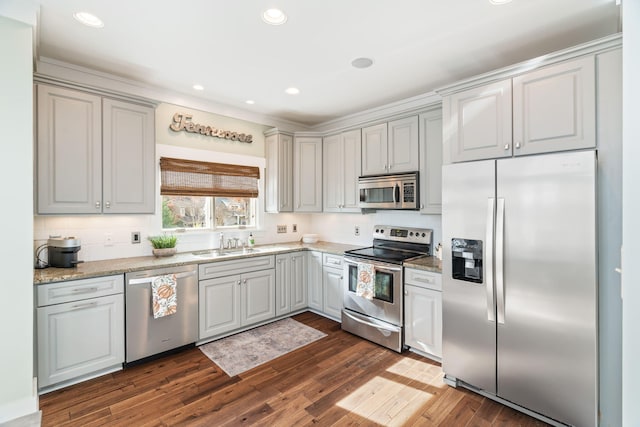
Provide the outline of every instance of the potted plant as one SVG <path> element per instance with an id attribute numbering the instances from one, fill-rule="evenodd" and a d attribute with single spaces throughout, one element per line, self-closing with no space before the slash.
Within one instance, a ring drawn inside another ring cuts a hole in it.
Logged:
<path id="1" fill-rule="evenodd" d="M 177 237 L 172 235 L 159 235 L 157 236 L 149 236 L 148 239 L 151 243 L 153 247 L 153 253 L 156 257 L 165 256 L 170 256 L 176 253 L 176 249 Z"/>

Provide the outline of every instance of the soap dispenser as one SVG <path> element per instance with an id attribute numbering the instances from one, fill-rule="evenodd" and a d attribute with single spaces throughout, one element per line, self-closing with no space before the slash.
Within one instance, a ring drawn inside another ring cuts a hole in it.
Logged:
<path id="1" fill-rule="evenodd" d="M 250 233 L 248 239 L 248 247 L 253 247 L 255 245 L 255 241 L 253 236 L 252 233 Z"/>

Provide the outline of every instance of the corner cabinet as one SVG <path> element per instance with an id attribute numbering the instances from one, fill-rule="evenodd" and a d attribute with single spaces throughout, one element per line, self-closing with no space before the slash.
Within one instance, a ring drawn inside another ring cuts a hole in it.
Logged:
<path id="1" fill-rule="evenodd" d="M 265 211 L 270 213 L 287 212 L 293 212 L 293 135 L 279 132 L 273 133 L 270 132 L 265 134 L 266 167 L 265 178 Z"/>
<path id="2" fill-rule="evenodd" d="M 308 307 L 319 312 L 323 312 L 323 277 L 322 273 L 323 269 L 323 252 L 311 251 L 307 253 L 307 270 L 308 302 Z"/>
<path id="3" fill-rule="evenodd" d="M 322 212 L 322 137 L 296 136 L 294 143 L 294 179 L 293 183 L 294 193 L 294 212 Z"/>
<path id="4" fill-rule="evenodd" d="M 420 212 L 426 214 L 441 214 L 442 208 L 442 164 L 443 142 L 442 111 L 440 109 L 424 113 L 419 115 L 420 153 L 420 165 L 419 169 L 420 189 Z"/>
<path id="5" fill-rule="evenodd" d="M 504 80 L 451 94 L 443 98 L 445 145 L 450 147 L 450 162 L 458 162 L 570 150 L 592 148 L 596 146 L 595 111 L 595 57 L 591 55 L 547 66 Z"/>
<path id="6" fill-rule="evenodd" d="M 305 252 L 294 252 L 285 254 L 276 255 L 276 269 L 275 273 L 276 287 L 276 316 L 281 316 L 307 308 L 307 256 Z"/>
<path id="7" fill-rule="evenodd" d="M 358 179 L 361 173 L 361 129 L 351 131 L 323 138 L 323 212 L 360 212 L 359 206 Z"/>
<path id="8" fill-rule="evenodd" d="M 410 172 L 417 171 L 419 167 L 419 158 L 418 116 L 412 116 L 369 127 L 362 129 L 362 175 L 372 175 Z"/>
<path id="9" fill-rule="evenodd" d="M 155 213 L 155 110 L 149 106 L 115 100 L 75 90 L 45 85 L 37 85 L 37 214 Z"/>

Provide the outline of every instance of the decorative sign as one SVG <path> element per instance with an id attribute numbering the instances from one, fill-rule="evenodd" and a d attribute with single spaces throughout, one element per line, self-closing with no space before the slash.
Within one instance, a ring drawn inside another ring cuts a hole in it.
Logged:
<path id="1" fill-rule="evenodd" d="M 169 126 L 171 130 L 178 132 L 183 131 L 191 133 L 198 133 L 203 135 L 247 143 L 253 142 L 253 136 L 249 134 L 235 132 L 214 128 L 216 127 L 202 125 L 191 121 L 193 115 L 180 113 L 174 113 L 172 120 L 173 123 Z"/>

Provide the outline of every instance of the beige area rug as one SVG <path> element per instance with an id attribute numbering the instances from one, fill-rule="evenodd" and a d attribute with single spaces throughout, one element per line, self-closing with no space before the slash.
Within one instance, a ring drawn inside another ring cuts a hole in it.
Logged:
<path id="1" fill-rule="evenodd" d="M 287 318 L 200 346 L 200 350 L 231 377 L 274 359 L 282 355 L 311 343 L 326 336 L 326 334 L 292 319 Z"/>

